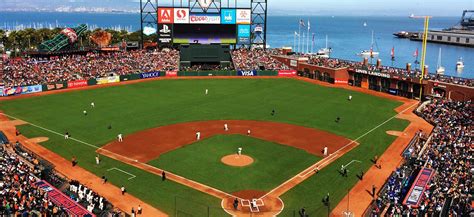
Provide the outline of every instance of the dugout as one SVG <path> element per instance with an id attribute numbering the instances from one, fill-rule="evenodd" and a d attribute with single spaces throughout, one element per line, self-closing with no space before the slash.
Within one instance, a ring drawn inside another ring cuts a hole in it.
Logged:
<path id="1" fill-rule="evenodd" d="M 220 65 L 222 68 L 231 66 L 231 60 L 230 45 L 226 44 L 184 44 L 179 46 L 180 54 L 180 68 L 182 69 L 187 67 L 191 67 L 195 65 Z"/>

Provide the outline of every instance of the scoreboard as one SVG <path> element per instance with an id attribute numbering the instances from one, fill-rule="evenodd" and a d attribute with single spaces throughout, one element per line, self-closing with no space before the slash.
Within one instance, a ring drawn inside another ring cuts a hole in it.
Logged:
<path id="1" fill-rule="evenodd" d="M 221 8 L 217 11 L 194 13 L 188 8 L 181 8 L 161 7 L 157 9 L 158 30 L 157 28 L 158 40 L 160 44 L 191 44 L 195 43 L 202 44 L 250 44 L 251 38 L 252 13 L 250 8 Z"/>

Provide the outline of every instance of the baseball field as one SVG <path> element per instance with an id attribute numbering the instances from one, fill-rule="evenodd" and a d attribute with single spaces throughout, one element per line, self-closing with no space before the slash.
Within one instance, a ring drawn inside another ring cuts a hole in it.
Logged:
<path id="1" fill-rule="evenodd" d="M 296 79 L 161 79 L 125 85 L 83 90 L 10 100 L 0 102 L 0 110 L 13 119 L 19 119 L 29 123 L 17 127 L 27 137 L 49 137 L 41 145 L 67 159 L 76 157 L 80 166 L 99 176 L 105 175 L 115 186 L 125 186 L 129 193 L 172 216 L 225 216 L 231 213 L 230 200 L 237 197 L 246 200 L 258 198 L 268 204 L 260 206 L 261 211 L 284 216 L 293 216 L 303 206 L 310 216 L 323 216 L 327 214 L 328 207 L 320 201 L 329 193 L 331 197 L 331 206 L 335 206 L 358 180 L 356 174 L 367 170 L 372 164 L 371 159 L 376 155 L 380 156 L 396 137 L 385 133 L 389 131 L 403 131 L 408 124 L 406 120 L 396 119 L 394 109 L 403 103 L 397 101 L 339 88 L 324 87 Z M 349 174 L 346 178 L 340 174 L 341 165 L 345 166 Z M 95 157 L 99 152 L 102 162 L 96 166 Z M 161 172 L 166 170 L 167 180 L 162 182 Z M 64 140 L 63 135 L 67 131 L 73 139 Z M 329 156 L 323 154 L 323 147 L 328 147 Z M 123 142 L 116 141 L 119 134 L 123 134 Z M 235 155 L 240 147 L 243 156 Z M 197 131 L 201 133 L 200 141 L 196 139 Z M 224 131 L 224 124 L 229 124 L 229 129 Z M 251 160 L 243 162 L 244 156 Z"/>

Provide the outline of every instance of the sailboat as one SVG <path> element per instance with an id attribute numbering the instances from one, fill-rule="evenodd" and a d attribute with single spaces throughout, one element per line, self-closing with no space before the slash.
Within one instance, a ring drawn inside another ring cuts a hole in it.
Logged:
<path id="1" fill-rule="evenodd" d="M 324 58 L 329 58 L 329 56 L 331 52 L 331 48 L 328 48 L 328 37 L 326 34 L 326 47 L 324 48 L 319 49 L 317 53 L 316 52 L 316 56 Z"/>
<path id="2" fill-rule="evenodd" d="M 462 57 L 457 61 L 456 66 L 456 70 L 459 74 L 460 73 L 463 71 L 464 67 L 464 63 Z"/>
<path id="3" fill-rule="evenodd" d="M 365 58 L 367 57 L 368 58 L 374 58 L 378 56 L 379 54 L 379 52 L 373 50 L 373 47 L 375 43 L 374 38 L 374 31 L 372 31 L 372 39 L 371 46 L 370 50 L 365 50 L 361 51 L 358 55 Z"/>
<path id="4" fill-rule="evenodd" d="M 441 47 L 439 50 L 438 60 L 436 73 L 439 75 L 444 75 L 445 72 L 445 68 L 442 66 L 441 61 Z"/>

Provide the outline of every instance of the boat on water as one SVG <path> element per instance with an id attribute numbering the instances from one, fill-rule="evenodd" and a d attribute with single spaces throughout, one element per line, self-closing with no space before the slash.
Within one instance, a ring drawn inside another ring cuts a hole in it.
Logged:
<path id="1" fill-rule="evenodd" d="M 457 61 L 456 66 L 456 70 L 459 74 L 460 73 L 463 71 L 464 67 L 464 63 L 462 58 L 461 58 Z"/>
<path id="2" fill-rule="evenodd" d="M 437 65 L 436 74 L 440 75 L 444 75 L 445 71 L 445 67 L 442 66 L 441 61 L 441 51 L 442 53 L 441 47 L 439 50 L 438 61 Z"/>
<path id="3" fill-rule="evenodd" d="M 374 31 L 372 31 L 372 40 L 370 48 L 370 50 L 364 50 L 359 53 L 358 56 L 360 56 L 364 58 L 375 58 L 379 56 L 379 52 L 378 51 L 374 51 L 373 48 L 375 43 L 374 36 Z"/>
<path id="4" fill-rule="evenodd" d="M 323 58 L 329 58 L 330 56 L 331 51 L 332 53 L 332 49 L 328 47 L 328 37 L 326 34 L 326 44 L 325 48 L 322 48 L 317 51 L 316 56 Z"/>

